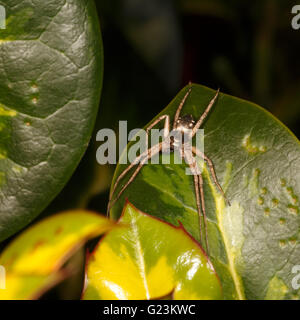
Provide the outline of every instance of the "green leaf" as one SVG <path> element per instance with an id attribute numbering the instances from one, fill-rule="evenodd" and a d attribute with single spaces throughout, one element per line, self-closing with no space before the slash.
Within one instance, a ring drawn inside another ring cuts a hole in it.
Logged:
<path id="1" fill-rule="evenodd" d="M 167 296 L 172 293 L 174 299 L 222 299 L 222 289 L 218 278 L 211 263 L 198 243 L 188 235 L 182 226 L 176 228 L 141 212 L 127 202 L 124 208 L 124 212 L 119 222 L 124 226 L 111 231 L 103 238 L 89 260 L 87 270 L 87 287 L 84 293 L 83 299 L 156 299 Z"/>
<path id="2" fill-rule="evenodd" d="M 8 0 L 0 2 L 6 9 L 7 14 L 6 29 L 0 30 L 0 173 L 0 242 L 26 225 L 44 209 L 63 187 L 77 166 L 88 144 L 97 112 L 102 81 L 102 50 L 101 37 L 98 20 L 93 1 L 69 0 L 33 1 Z"/>
<path id="3" fill-rule="evenodd" d="M 4 267 L 7 275 L 6 280 L 6 290 L 0 290 L 0 299 L 31 299 L 37 297 L 49 287 L 60 281 L 65 276 L 61 269 L 64 264 L 70 256 L 86 242 L 90 239 L 98 236 L 110 230 L 115 227 L 115 223 L 98 214 L 84 211 L 71 211 L 52 216 L 40 222 L 28 229 L 14 240 L 3 252 L 0 257 L 0 265 Z"/>
<path id="4" fill-rule="evenodd" d="M 204 168 L 205 199 L 208 222 L 209 256 L 222 282 L 225 299 L 258 299 L 271 298 L 292 299 L 300 297 L 300 291 L 292 289 L 292 280 L 295 275 L 291 271 L 293 266 L 300 263 L 300 250 L 299 241 L 300 219 L 299 197 L 300 193 L 300 143 L 291 132 L 268 112 L 255 104 L 220 93 L 218 100 L 204 124 L 205 136 L 205 153 L 214 163 L 217 175 L 226 194 L 231 203 L 230 207 L 226 205 L 224 200 L 216 188 L 206 166 Z M 142 210 L 173 224 L 177 225 L 179 220 L 193 237 L 199 240 L 199 231 L 195 195 L 192 177 L 185 174 L 185 164 L 158 165 L 149 164 L 144 167 L 113 208 L 110 213 L 113 218 L 119 218 L 125 197 Z M 198 119 L 216 91 L 194 84 L 192 91 L 181 114 L 191 114 Z M 169 114 L 172 120 L 179 104 L 188 88 L 184 88 L 161 114 Z M 123 171 L 126 165 L 118 165 L 114 180 Z M 129 179 L 128 174 L 117 190 Z M 156 126 L 162 128 L 163 124 Z"/>

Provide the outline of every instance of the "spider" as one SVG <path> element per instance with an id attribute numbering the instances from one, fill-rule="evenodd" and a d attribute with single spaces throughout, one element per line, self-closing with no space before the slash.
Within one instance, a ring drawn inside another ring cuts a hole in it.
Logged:
<path id="1" fill-rule="evenodd" d="M 190 139 L 194 137 L 198 129 L 200 128 L 217 99 L 219 94 L 219 89 L 208 105 L 203 113 L 197 122 L 193 119 L 192 115 L 188 114 L 181 117 L 180 116 L 181 111 L 186 101 L 192 90 L 191 82 L 187 91 L 176 111 L 173 123 L 173 132 L 178 133 L 170 138 L 170 119 L 169 115 L 162 115 L 147 127 L 146 131 L 147 137 L 151 129 L 160 122 L 164 120 L 163 141 L 151 147 L 136 158 L 118 177 L 110 194 L 107 212 L 109 214 L 110 209 L 120 197 L 125 190 L 133 181 L 142 168 L 145 163 L 155 155 L 161 152 L 168 150 L 171 152 L 178 151 L 183 160 L 188 164 L 193 175 L 197 209 L 199 222 L 200 242 L 203 243 L 202 234 L 202 218 L 203 216 L 205 235 L 205 244 L 208 252 L 207 216 L 206 214 L 203 183 L 203 178 L 200 172 L 198 164 L 193 155 L 200 157 L 207 163 L 214 182 L 229 206 L 230 204 L 217 178 L 213 163 L 206 155 L 195 147 L 190 144 L 191 139 L 186 143 L 182 143 L 182 138 L 188 128 L 191 135 Z M 117 187 L 122 178 L 137 164 L 137 167 L 127 182 L 122 188 L 114 199 L 113 198 Z"/>

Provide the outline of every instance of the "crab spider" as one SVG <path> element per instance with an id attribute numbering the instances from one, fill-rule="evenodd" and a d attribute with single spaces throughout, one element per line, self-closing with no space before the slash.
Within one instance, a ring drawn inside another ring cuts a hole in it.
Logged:
<path id="1" fill-rule="evenodd" d="M 207 164 L 214 182 L 220 192 L 228 204 L 230 205 L 220 184 L 219 184 L 213 163 L 206 155 L 195 147 L 191 145 L 191 138 L 188 142 L 182 143 L 182 138 L 188 128 L 192 138 L 194 137 L 198 129 L 200 128 L 217 99 L 219 94 L 219 89 L 216 93 L 197 122 L 193 119 L 192 115 L 188 114 L 181 117 L 180 116 L 181 111 L 186 101 L 192 90 L 191 83 L 189 88 L 178 107 L 176 111 L 173 123 L 173 132 L 178 133 L 171 137 L 170 136 L 170 119 L 169 115 L 162 115 L 150 124 L 146 130 L 147 136 L 148 137 L 149 131 L 160 122 L 164 120 L 163 141 L 153 146 L 138 156 L 118 177 L 110 194 L 107 212 L 108 214 L 110 209 L 120 197 L 125 190 L 132 182 L 149 159 L 161 152 L 167 151 L 167 150 L 171 152 L 178 151 L 181 157 L 189 166 L 193 176 L 198 216 L 199 217 L 200 240 L 202 244 L 202 224 L 201 219 L 203 214 L 206 248 L 208 252 L 207 218 L 205 204 L 203 182 L 203 178 L 200 172 L 199 167 L 194 155 L 203 159 Z M 125 175 L 135 166 L 137 166 L 135 170 L 129 179 L 119 192 L 115 198 L 114 195 L 117 187 Z"/>

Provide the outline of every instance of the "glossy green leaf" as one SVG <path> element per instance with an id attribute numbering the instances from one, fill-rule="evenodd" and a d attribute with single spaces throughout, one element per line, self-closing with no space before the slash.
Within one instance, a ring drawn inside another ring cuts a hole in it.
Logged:
<path id="1" fill-rule="evenodd" d="M 232 205 L 229 208 L 215 186 L 207 168 L 204 168 L 205 197 L 208 220 L 209 256 L 222 282 L 225 299 L 292 299 L 300 297 L 300 291 L 292 288 L 292 280 L 295 275 L 291 272 L 294 265 L 300 264 L 300 248 L 299 244 L 300 214 L 299 198 L 300 192 L 300 144 L 293 134 L 281 123 L 265 110 L 255 104 L 221 93 L 216 104 L 204 124 L 205 136 L 205 154 L 213 160 L 218 178 Z M 142 210 L 176 225 L 180 220 L 193 237 L 200 240 L 193 181 L 192 177 L 185 174 L 185 165 L 172 164 L 146 165 L 109 213 L 114 219 L 119 217 L 126 198 Z M 191 114 L 198 119 L 216 91 L 194 84 L 192 92 L 181 114 Z M 188 88 L 184 88 L 161 114 L 169 114 L 172 122 L 176 109 Z M 123 171 L 126 165 L 117 165 L 115 178 Z M 125 184 L 128 175 L 121 184 Z M 162 128 L 163 124 L 156 126 Z"/>
<path id="2" fill-rule="evenodd" d="M 71 211 L 52 216 L 40 222 L 28 229 L 15 239 L 10 245 L 5 248 L 0 257 L 0 265 L 5 268 L 6 278 L 6 290 L 0 290 L 0 299 L 31 299 L 38 296 L 63 278 L 63 274 L 60 270 L 69 257 L 86 242 L 90 239 L 98 236 L 114 228 L 116 224 L 112 221 L 100 215 L 91 212 L 81 211 Z"/>
<path id="3" fill-rule="evenodd" d="M 26 225 L 43 210 L 62 188 L 70 177 L 80 160 L 88 144 L 93 127 L 98 107 L 102 80 L 102 48 L 99 24 L 93 1 L 69 0 L 34 1 L 26 0 L 8 0 L 0 2 L 7 12 L 6 29 L 0 29 L 0 189 L 0 242 Z"/>
<path id="4" fill-rule="evenodd" d="M 84 293 L 84 299 L 156 299 L 167 296 L 172 293 L 174 299 L 222 299 L 222 289 L 218 278 L 211 263 L 200 246 L 181 226 L 177 228 L 141 212 L 127 202 L 124 208 L 124 212 L 119 222 L 125 226 L 113 230 L 106 235 L 100 242 L 94 253 L 90 256 L 87 269 L 87 287 Z"/>

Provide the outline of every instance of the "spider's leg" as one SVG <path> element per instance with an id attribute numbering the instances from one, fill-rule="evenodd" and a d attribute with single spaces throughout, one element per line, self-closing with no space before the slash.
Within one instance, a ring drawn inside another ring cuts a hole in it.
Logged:
<path id="1" fill-rule="evenodd" d="M 228 205 L 231 206 L 231 204 L 229 200 L 227 198 L 218 180 L 213 163 L 211 159 L 210 159 L 203 153 L 195 147 L 194 146 L 192 147 L 193 153 L 202 158 L 206 161 L 209 167 L 211 174 L 213 178 L 214 182 L 224 198 Z"/>
<path id="2" fill-rule="evenodd" d="M 137 157 L 135 160 L 128 168 L 126 168 L 118 178 L 115 184 L 112 192 L 110 198 L 107 210 L 107 215 L 108 213 L 111 208 L 120 197 L 125 190 L 134 179 L 142 168 L 145 163 L 155 155 L 161 151 L 162 147 L 162 143 L 159 143 L 146 151 L 146 154 L 142 159 L 140 162 L 132 175 L 125 185 L 122 188 L 113 201 L 112 199 L 113 195 L 116 189 L 117 182 L 118 184 L 120 180 L 136 163 L 137 165 Z M 145 153 L 143 153 L 140 157 L 144 155 Z"/>
<path id="3" fill-rule="evenodd" d="M 118 194 L 113 201 L 110 201 L 107 210 L 107 214 L 108 214 L 111 208 L 120 197 L 125 190 L 134 179 L 142 168 L 144 164 L 143 160 L 137 167 L 132 175 L 128 181 L 122 188 L 120 192 Z"/>
<path id="4" fill-rule="evenodd" d="M 181 110 L 182 109 L 184 105 L 186 100 L 191 92 L 192 89 L 191 84 L 192 83 L 189 83 L 190 87 L 182 100 L 175 114 L 173 125 L 173 130 L 176 129 L 176 123 L 179 117 Z"/>
<path id="5" fill-rule="evenodd" d="M 165 137 L 166 139 L 169 134 L 170 130 L 170 126 L 169 115 L 163 115 L 158 118 L 146 128 L 146 145 L 148 145 L 148 139 L 149 131 L 158 123 L 164 119 L 165 119 L 164 130 L 164 139 Z M 121 174 L 118 178 L 115 183 L 112 191 L 110 194 L 109 202 L 111 202 L 111 200 L 120 180 L 126 175 L 128 171 L 130 171 L 133 167 L 135 165 L 144 157 L 148 154 L 150 149 L 149 149 L 135 159 L 133 163 L 130 164 Z M 109 210 L 109 205 L 108 207 L 108 212 Z"/>
<path id="6" fill-rule="evenodd" d="M 114 185 L 109 197 L 109 201 L 107 209 L 107 216 L 111 206 L 110 204 L 111 202 L 116 189 L 120 181 L 134 166 L 138 164 L 141 159 L 148 153 L 148 149 L 147 151 L 136 158 L 135 161 L 130 164 L 118 177 Z"/>
<path id="7" fill-rule="evenodd" d="M 207 116 L 209 112 L 215 103 L 219 94 L 219 89 L 218 89 L 216 94 L 210 102 L 202 115 L 199 119 L 194 127 L 192 132 L 192 136 L 194 136 L 195 135 L 197 131 L 200 127 Z"/>
<path id="8" fill-rule="evenodd" d="M 200 190 L 199 189 L 200 185 L 199 178 L 200 170 L 196 161 L 193 156 L 191 148 L 184 148 L 183 146 L 181 153 L 185 160 L 185 161 L 189 166 L 194 179 L 194 184 L 196 201 L 197 209 L 199 220 L 199 224 L 200 240 L 201 244 L 203 244 L 202 233 L 202 214 L 205 222 L 206 216 L 205 211 L 202 210 L 206 208 L 204 207 L 201 208 Z M 206 221 L 204 225 L 206 228 Z M 205 233 L 206 235 L 206 230 Z"/>
<path id="9" fill-rule="evenodd" d="M 112 204 L 111 201 L 116 189 L 120 181 L 135 165 L 139 163 L 142 158 L 146 157 L 145 160 L 147 161 L 149 158 L 149 153 L 151 149 L 149 147 L 149 149 L 135 159 L 120 175 L 117 179 L 110 194 L 109 201 L 107 209 L 107 216 L 112 205 L 118 200 L 116 199 Z M 164 130 L 164 138 L 166 138 L 169 134 L 170 130 L 170 126 L 169 115 L 163 115 L 158 118 L 152 123 L 150 124 L 146 130 L 146 136 L 147 142 L 146 140 L 146 145 L 148 145 L 148 135 L 150 130 L 158 123 L 164 119 L 165 119 Z M 138 173 L 141 168 L 138 167 L 136 170 L 139 168 Z M 150 158 L 153 156 L 152 154 Z"/>
<path id="10" fill-rule="evenodd" d="M 207 254 L 209 252 L 208 239 L 207 224 L 207 220 L 205 204 L 204 192 L 203 185 L 203 178 L 201 174 L 199 174 L 198 179 L 199 179 L 199 183 L 200 195 L 202 209 L 203 215 L 204 224 L 205 234 L 206 250 Z"/>
<path id="11" fill-rule="evenodd" d="M 194 176 L 194 181 L 196 198 L 197 206 L 199 217 L 199 222 L 200 232 L 201 242 L 203 245 L 202 238 L 201 219 L 201 215 L 200 202 L 201 204 L 202 211 L 203 217 L 204 225 L 205 241 L 207 254 L 209 250 L 208 242 L 207 221 L 207 217 L 206 213 L 205 202 L 203 184 L 203 177 L 202 177 L 200 169 L 197 163 L 196 159 L 193 158 L 193 148 L 185 150 L 185 158 L 190 167 L 191 172 Z"/>
<path id="12" fill-rule="evenodd" d="M 199 188 L 199 179 L 197 175 L 193 175 L 194 179 L 194 184 L 196 200 L 197 209 L 198 213 L 199 223 L 200 241 L 201 245 L 202 243 L 202 223 L 201 221 L 202 217 L 200 201 Z M 191 170 L 192 168 L 190 164 Z"/>
<path id="13" fill-rule="evenodd" d="M 147 135 L 147 139 L 148 137 L 149 132 L 156 124 L 165 119 L 164 130 L 164 138 L 166 139 L 170 132 L 170 124 L 169 115 L 163 115 L 158 118 L 152 123 L 149 126 L 146 130 Z"/>

